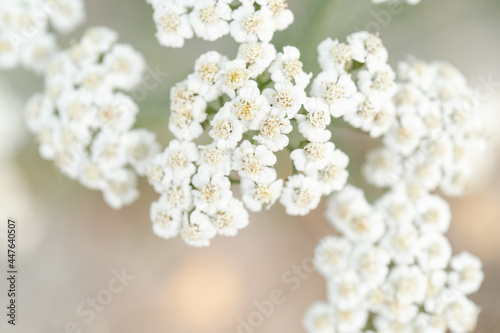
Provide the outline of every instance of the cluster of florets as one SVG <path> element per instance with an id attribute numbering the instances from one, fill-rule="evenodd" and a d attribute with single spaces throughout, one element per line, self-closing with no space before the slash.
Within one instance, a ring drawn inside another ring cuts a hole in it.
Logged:
<path id="1" fill-rule="evenodd" d="M 377 137 L 388 131 L 395 119 L 395 111 L 392 100 L 397 88 L 395 81 L 395 74 L 388 62 L 388 53 L 379 37 L 364 31 L 348 35 L 346 44 L 327 38 L 318 47 L 319 56 L 318 60 L 322 71 L 314 80 L 311 90 L 311 95 L 318 98 L 328 105 L 332 117 L 343 119 L 354 127 L 369 133 L 371 137 Z"/>
<path id="2" fill-rule="evenodd" d="M 153 5 L 154 12 L 153 18 L 157 28 L 156 36 L 160 44 L 164 46 L 178 48 L 183 46 L 186 39 L 190 39 L 194 37 L 210 41 L 214 41 L 226 35 L 230 34 L 237 43 L 270 42 L 275 31 L 286 29 L 293 21 L 294 16 L 288 8 L 287 0 L 243 0 L 239 1 L 223 0 L 146 0 Z"/>
<path id="3" fill-rule="evenodd" d="M 258 42 L 241 45 L 236 59 L 231 60 L 214 51 L 201 55 L 195 63 L 195 72 L 171 89 L 171 109 L 169 129 L 175 136 L 165 151 L 157 156 L 148 170 L 149 181 L 162 196 L 152 205 L 151 214 L 155 233 L 168 239 L 180 234 L 189 245 L 206 246 L 214 235 L 233 235 L 248 224 L 248 214 L 245 210 L 258 211 L 271 206 L 279 199 L 289 215 L 305 215 L 317 207 L 323 195 L 328 195 L 343 188 L 347 179 L 348 157 L 330 141 L 331 133 L 327 128 L 331 121 L 331 107 L 322 98 L 308 97 L 305 90 L 312 75 L 304 72 L 299 50 L 291 46 L 284 47 L 283 52 L 277 53 L 273 44 Z M 275 167 L 278 161 L 276 153 L 285 149 L 289 150 L 294 172 L 286 180 L 278 179 Z M 240 183 L 241 201 L 233 196 L 230 183 Z M 297 130 L 305 140 L 295 144 L 291 143 L 290 139 Z M 205 144 L 193 143 L 197 139 Z M 209 136 L 200 137 L 205 131 Z"/>
<path id="4" fill-rule="evenodd" d="M 54 34 L 51 29 L 59 33 L 70 33 L 85 20 L 85 12 L 82 0 L 2 0 L 0 7 L 0 69 L 12 69 L 20 65 L 41 74 L 53 55 L 57 52 L 57 42 Z"/>
<path id="5" fill-rule="evenodd" d="M 78 180 L 84 186 L 102 191 L 107 204 L 117 209 L 134 201 L 138 195 L 136 174 L 143 175 L 149 161 L 159 150 L 155 134 L 142 129 L 132 129 L 138 112 L 138 107 L 131 97 L 116 90 L 130 91 L 140 84 L 145 68 L 143 56 L 129 45 L 116 43 L 119 34 L 109 29 L 99 27 L 90 29 L 86 32 L 80 42 L 53 57 L 45 74 L 45 92 L 33 96 L 27 104 L 26 115 L 28 127 L 37 137 L 40 153 L 45 159 L 53 160 L 61 172 L 69 178 Z"/>
<path id="6" fill-rule="evenodd" d="M 483 125 L 475 111 L 478 101 L 473 92 L 468 86 L 466 80 L 456 68 L 446 63 L 440 62 L 429 63 L 413 59 L 399 64 L 397 92 L 392 102 L 396 111 L 396 120 L 383 138 L 383 145 L 369 152 L 364 169 L 365 178 L 372 184 L 378 187 L 389 187 L 400 181 L 421 183 L 428 192 L 438 188 L 448 195 L 462 194 L 471 179 L 475 158 L 485 150 L 487 140 Z"/>
<path id="7" fill-rule="evenodd" d="M 329 202 L 326 214 L 328 221 L 340 232 L 342 236 L 329 236 L 322 239 L 315 251 L 315 267 L 327 280 L 328 301 L 314 303 L 305 315 L 304 326 L 309 333 L 346 332 L 429 332 L 444 333 L 448 329 L 454 333 L 470 332 L 474 329 L 479 311 L 478 307 L 465 296 L 477 291 L 483 279 L 482 265 L 479 259 L 465 252 L 453 257 L 450 245 L 444 234 L 448 229 L 451 218 L 449 205 L 437 195 L 410 190 L 406 185 L 399 185 L 385 194 L 373 204 L 368 203 L 362 190 L 348 185 L 345 189 L 332 197 Z"/>

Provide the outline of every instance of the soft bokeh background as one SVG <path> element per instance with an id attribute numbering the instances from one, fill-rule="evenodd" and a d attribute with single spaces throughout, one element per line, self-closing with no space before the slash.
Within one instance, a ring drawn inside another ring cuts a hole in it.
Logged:
<path id="1" fill-rule="evenodd" d="M 19 116 L 25 99 L 42 88 L 41 79 L 23 71 L 0 73 L 0 162 L 2 234 L 5 238 L 5 218 L 13 216 L 20 223 L 18 237 L 19 291 L 17 332 L 64 332 L 66 323 L 74 320 L 84 332 L 104 333 L 112 332 L 237 333 L 240 318 L 246 318 L 256 309 L 254 302 L 269 299 L 274 289 L 282 290 L 285 299 L 257 329 L 240 329 L 240 333 L 303 332 L 300 322 L 304 311 L 313 300 L 325 299 L 325 282 L 319 275 L 295 269 L 308 262 L 319 237 L 335 232 L 322 217 L 323 206 L 305 218 L 290 218 L 278 204 L 270 212 L 251 215 L 251 225 L 234 238 L 217 237 L 210 248 L 201 250 L 189 248 L 179 239 L 167 241 L 155 237 L 150 229 L 149 204 L 157 197 L 145 181 L 141 185 L 142 197 L 136 204 L 120 211 L 111 210 L 103 201 L 100 193 L 88 190 L 58 174 L 50 163 L 40 158 L 33 138 L 28 135 Z M 385 5 L 375 6 L 367 0 L 288 0 L 296 16 L 296 23 L 287 31 L 276 34 L 275 41 L 278 46 L 293 44 L 300 47 L 306 60 L 306 69 L 317 71 L 315 46 L 327 36 L 342 39 L 349 33 L 377 24 L 393 65 L 409 54 L 428 60 L 446 60 L 460 68 L 473 88 L 481 85 L 482 80 L 500 81 L 500 42 L 500 2 L 496 0 L 424 0 L 416 7 L 405 6 L 400 14 L 380 18 L 380 12 L 388 10 Z M 486 277 L 482 289 L 472 297 L 483 308 L 476 332 L 500 332 L 500 167 L 498 160 L 500 88 L 498 84 L 484 101 L 482 110 L 492 128 L 493 144 L 480 169 L 477 185 L 465 197 L 449 198 L 454 216 L 449 236 L 455 253 L 466 249 L 482 258 Z M 167 125 L 169 88 L 192 71 L 194 61 L 200 53 L 214 48 L 234 57 L 237 47 L 229 37 L 214 43 L 192 40 L 181 50 L 161 48 L 155 40 L 150 6 L 141 0 L 87 0 L 88 20 L 86 26 L 106 25 L 120 32 L 122 41 L 131 43 L 144 54 L 151 68 L 158 67 L 170 75 L 140 103 L 139 125 L 156 131 L 164 145 L 168 142 Z M 123 269 L 136 278 L 87 324 L 75 313 L 78 305 L 106 288 L 114 270 Z M 365 152 L 374 143 L 361 134 L 344 129 L 337 129 L 334 142 L 351 156 L 351 181 L 360 185 L 359 168 Z M 62 41 L 63 45 L 81 34 L 83 28 Z M 3 303 L 6 286 L 3 276 L 0 283 Z M 2 333 L 5 327 L 5 316 L 2 309 Z"/>

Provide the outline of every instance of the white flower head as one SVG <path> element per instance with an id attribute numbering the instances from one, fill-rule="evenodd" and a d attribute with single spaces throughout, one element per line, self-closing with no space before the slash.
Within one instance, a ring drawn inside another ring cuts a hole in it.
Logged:
<path id="1" fill-rule="evenodd" d="M 252 78 L 255 78 L 264 72 L 276 58 L 276 50 L 273 44 L 261 42 L 250 42 L 240 44 L 237 57 L 244 60 L 248 67 L 247 67 L 252 73 Z"/>
<path id="2" fill-rule="evenodd" d="M 331 136 L 331 132 L 326 127 L 331 124 L 331 119 L 328 107 L 321 99 L 315 98 L 308 98 L 304 104 L 304 107 L 307 112 L 307 115 L 298 114 L 294 117 L 297 119 L 299 132 L 309 141 L 324 142 L 329 140 Z"/>
<path id="3" fill-rule="evenodd" d="M 219 203 L 227 203 L 230 198 L 232 198 L 231 184 L 229 179 L 223 173 L 218 173 L 211 175 L 209 171 L 204 168 L 192 177 L 192 183 L 194 187 L 193 194 L 194 204 L 197 209 L 205 213 L 210 215 L 214 213 L 216 209 L 216 205 Z"/>
<path id="4" fill-rule="evenodd" d="M 267 7 L 263 6 L 260 10 L 255 10 L 254 5 L 245 5 L 245 4 L 234 10 L 232 16 L 233 20 L 230 24 L 230 33 L 237 43 L 254 42 L 260 41 L 265 42 L 270 42 L 274 34 L 274 26 L 272 18 L 272 12 Z"/>
<path id="5" fill-rule="evenodd" d="M 319 183 L 312 178 L 300 174 L 289 176 L 286 182 L 281 195 L 280 202 L 286 209 L 288 215 L 303 216 L 308 214 L 312 210 L 316 209 L 321 199 L 321 187 Z"/>
<path id="6" fill-rule="evenodd" d="M 269 68 L 269 72 L 271 73 L 271 79 L 275 82 L 293 82 L 297 85 L 305 88 L 309 83 L 313 73 L 306 74 L 303 70 L 303 63 L 299 60 L 300 56 L 300 51 L 296 47 L 290 46 L 285 46 L 283 49 L 283 53 L 278 53 L 276 59 Z"/>
<path id="7" fill-rule="evenodd" d="M 281 195 L 283 184 L 283 179 L 278 179 L 272 182 L 262 183 L 257 183 L 247 178 L 243 178 L 241 181 L 242 201 L 244 202 L 246 207 L 250 210 L 255 212 L 260 211 L 264 208 L 269 209 L 278 199 Z"/>
<path id="8" fill-rule="evenodd" d="M 234 150 L 232 168 L 237 171 L 242 178 L 249 178 L 249 179 L 259 183 L 264 183 L 276 180 L 276 170 L 271 167 L 276 164 L 277 158 L 270 149 L 263 145 L 253 145 L 248 141 L 246 140 L 241 143 L 241 145 Z"/>
<path id="9" fill-rule="evenodd" d="M 217 202 L 215 212 L 211 216 L 211 220 L 219 235 L 228 236 L 235 236 L 239 229 L 245 228 L 249 223 L 249 216 L 241 201 L 235 198 L 229 198 L 231 199 Z"/>
<path id="10" fill-rule="evenodd" d="M 189 221 L 185 221 L 180 232 L 182 238 L 188 245 L 196 247 L 206 247 L 210 245 L 210 241 L 217 233 L 215 228 L 210 221 L 209 216 L 197 210 L 196 210 L 191 213 L 189 217 Z"/>
<path id="11" fill-rule="evenodd" d="M 306 101 L 307 97 L 303 87 L 301 87 L 288 82 L 281 82 L 275 84 L 275 89 L 268 88 L 263 91 L 263 94 L 267 97 L 271 104 L 281 112 L 285 114 L 290 118 L 293 118 L 298 112 Z"/>
<path id="12" fill-rule="evenodd" d="M 189 19 L 186 8 L 178 4 L 174 1 L 164 1 L 161 6 L 155 6 L 153 17 L 157 29 L 156 36 L 160 44 L 164 46 L 179 48 L 184 45 L 185 39 L 189 39 L 193 37 L 193 31 L 191 26 L 189 23 Z"/>
<path id="13" fill-rule="evenodd" d="M 476 292 L 479 288 L 484 278 L 484 274 L 482 270 L 482 262 L 476 257 L 467 252 L 462 252 L 451 259 L 450 265 L 452 270 L 449 272 L 448 281 L 449 286 L 462 292 L 466 295 Z"/>
<path id="14" fill-rule="evenodd" d="M 242 138 L 243 130 L 243 125 L 232 110 L 232 105 L 228 102 L 218 111 L 210 122 L 210 129 L 209 134 L 216 144 L 219 149 L 234 149 Z"/>
<path id="15" fill-rule="evenodd" d="M 282 150 L 289 144 L 289 139 L 286 134 L 290 133 L 293 129 L 289 119 L 277 108 L 273 107 L 262 120 L 259 127 L 259 134 L 252 138 L 262 145 L 266 145 L 270 150 L 274 152 Z"/>
<path id="16" fill-rule="evenodd" d="M 319 73 L 316 78 L 315 78 L 311 87 L 311 95 L 321 99 L 327 104 L 331 115 L 337 118 L 355 111 L 358 103 L 359 98 L 357 96 L 357 87 L 349 74 L 341 74 L 340 76 L 336 70 L 330 70 Z"/>
<path id="17" fill-rule="evenodd" d="M 231 19 L 232 11 L 226 1 L 206 0 L 202 0 L 200 1 L 196 1 L 193 9 L 189 16 L 190 22 L 196 35 L 204 40 L 214 41 L 229 33 L 229 25 L 228 21 Z"/>

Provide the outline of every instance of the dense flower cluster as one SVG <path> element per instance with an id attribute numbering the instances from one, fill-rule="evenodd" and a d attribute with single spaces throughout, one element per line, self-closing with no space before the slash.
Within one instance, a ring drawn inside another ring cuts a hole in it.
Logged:
<path id="1" fill-rule="evenodd" d="M 68 33 L 72 31 L 84 21 L 85 17 L 84 5 L 82 0 L 3 0 L 0 4 L 0 69 L 11 69 L 21 65 L 38 73 L 42 73 L 53 55 L 58 51 L 57 43 L 53 31 L 60 33 Z"/>
<path id="2" fill-rule="evenodd" d="M 140 84 L 145 68 L 143 56 L 128 44 L 117 44 L 118 34 L 110 29 L 97 27 L 87 30 L 79 43 L 53 57 L 45 74 L 45 92 L 34 95 L 26 105 L 26 118 L 29 129 L 35 134 L 40 145 L 39 150 L 43 158 L 53 160 L 62 173 L 72 179 L 76 179 L 84 186 L 102 191 L 107 204 L 117 209 L 134 201 L 138 196 L 136 174 L 143 175 L 149 161 L 159 150 L 155 134 L 143 129 L 132 129 L 138 112 L 138 106 L 130 97 L 116 90 L 129 91 Z M 133 166 L 133 172 L 128 166 Z"/>
<path id="3" fill-rule="evenodd" d="M 337 332 L 341 333 L 364 332 L 429 332 L 444 333 L 448 329 L 454 333 L 470 332 L 474 329 L 479 311 L 478 307 L 465 296 L 477 291 L 483 279 L 482 265 L 479 259 L 465 252 L 452 257 L 450 244 L 443 234 L 448 230 L 451 218 L 449 205 L 437 195 L 409 190 L 407 185 L 398 185 L 385 194 L 372 205 L 368 203 L 361 189 L 348 185 L 345 189 L 332 197 L 329 202 L 326 217 L 342 236 L 328 236 L 321 241 L 315 250 L 315 264 L 317 269 L 327 280 L 328 302 L 317 302 L 310 307 L 304 319 L 304 326 L 309 333 Z"/>
<path id="4" fill-rule="evenodd" d="M 394 72 L 388 63 L 388 53 L 379 37 L 364 31 L 351 34 L 347 38 L 347 44 L 328 38 L 318 45 L 318 60 L 322 71 L 314 80 L 311 90 L 311 95 L 320 99 L 328 105 L 331 115 L 336 118 L 342 118 L 354 127 L 369 133 L 371 137 L 377 137 L 387 132 L 394 121 L 395 111 L 392 100 L 397 88 Z"/>
<path id="5" fill-rule="evenodd" d="M 153 5 L 154 12 L 153 18 L 157 28 L 156 36 L 160 44 L 164 46 L 178 48 L 183 46 L 186 39 L 190 39 L 195 36 L 208 41 L 214 41 L 226 35 L 230 34 L 236 42 L 241 43 L 270 42 L 275 31 L 286 29 L 293 21 L 294 16 L 288 8 L 287 0 L 243 0 L 237 1 L 225 0 L 146 0 Z"/>
<path id="6" fill-rule="evenodd" d="M 312 76 L 303 71 L 299 50 L 291 46 L 284 47 L 283 52 L 277 53 L 273 44 L 259 42 L 241 44 L 236 60 L 231 60 L 214 51 L 201 55 L 195 63 L 195 71 L 171 89 L 171 114 L 168 127 L 176 137 L 163 152 L 156 157 L 148 171 L 149 181 L 162 196 L 152 205 L 151 216 L 156 234 L 168 238 L 180 234 L 189 245 L 206 246 L 215 234 L 232 235 L 249 223 L 246 208 L 254 212 L 269 207 L 279 199 L 289 215 L 305 215 L 317 207 L 322 196 L 342 189 L 346 182 L 348 157 L 330 141 L 331 133 L 327 128 L 331 120 L 330 108 L 322 98 L 308 97 L 305 90 Z M 275 154 L 285 149 L 289 150 L 294 170 L 293 174 L 285 180 L 278 178 L 274 167 L 278 161 Z M 230 182 L 240 182 L 241 201 L 233 196 Z M 289 141 L 292 134 L 298 132 L 305 139 L 295 146 Z M 209 141 L 202 145 L 192 142 L 204 133 L 208 132 Z"/>
<path id="7" fill-rule="evenodd" d="M 484 127 L 476 111 L 478 100 L 460 72 L 449 64 L 442 62 L 429 63 L 419 60 L 412 59 L 399 63 L 397 92 L 392 102 L 396 111 L 396 120 L 383 138 L 383 145 L 369 152 L 364 169 L 365 176 L 370 183 L 378 187 L 389 187 L 402 180 L 421 184 L 428 192 L 438 188 L 448 195 L 457 195 L 463 193 L 471 177 L 475 160 L 479 154 L 484 152 L 487 143 Z"/>

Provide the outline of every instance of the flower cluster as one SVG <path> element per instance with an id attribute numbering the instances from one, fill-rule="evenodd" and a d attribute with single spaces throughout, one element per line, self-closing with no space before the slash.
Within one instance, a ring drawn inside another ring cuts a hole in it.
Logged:
<path id="1" fill-rule="evenodd" d="M 453 333 L 471 332 L 475 327 L 479 308 L 466 296 L 477 291 L 483 279 L 482 265 L 479 259 L 465 252 L 452 257 L 450 244 L 443 234 L 448 230 L 451 218 L 449 205 L 438 196 L 427 193 L 410 191 L 406 185 L 398 185 L 378 199 L 373 205 L 368 203 L 361 189 L 348 185 L 345 189 L 332 197 L 329 202 L 326 214 L 328 221 L 340 232 L 342 236 L 328 236 L 321 241 L 315 251 L 315 267 L 327 279 L 328 302 L 318 302 L 313 304 L 306 314 L 303 323 L 308 333 L 345 332 L 446 332 L 448 328 Z"/>
<path id="2" fill-rule="evenodd" d="M 72 31 L 84 21 L 85 16 L 83 0 L 5 0 L 0 5 L 0 69 L 12 69 L 20 65 L 37 73 L 43 73 L 52 56 L 57 52 L 57 43 L 53 31 L 60 33 L 68 33 Z"/>
<path id="3" fill-rule="evenodd" d="M 396 111 L 396 119 L 389 130 L 383 137 L 382 146 L 368 153 L 367 161 L 363 168 L 368 182 L 378 187 L 389 187 L 400 181 L 421 183 L 427 191 L 432 191 L 439 188 L 448 195 L 457 195 L 463 193 L 471 177 L 475 158 L 485 150 L 487 140 L 481 119 L 475 112 L 478 101 L 459 71 L 449 64 L 442 62 L 433 62 L 429 63 L 419 60 L 412 59 L 399 63 L 397 92 L 393 99 L 393 104 Z"/>
<path id="4" fill-rule="evenodd" d="M 346 44 L 328 38 L 318 45 L 318 60 L 322 71 L 314 80 L 311 90 L 311 95 L 320 99 L 328 105 L 331 115 L 336 118 L 342 118 L 354 127 L 369 133 L 371 137 L 378 137 L 388 131 L 395 119 L 395 111 L 392 100 L 397 90 L 397 86 L 395 82 L 395 74 L 388 62 L 388 53 L 379 36 L 363 31 L 348 35 Z"/>
<path id="5" fill-rule="evenodd" d="M 143 56 L 129 45 L 116 43 L 118 36 L 116 32 L 106 28 L 97 27 L 87 30 L 79 43 L 53 57 L 45 74 L 45 92 L 34 95 L 26 105 L 26 118 L 29 129 L 35 134 L 40 145 L 39 150 L 43 158 L 53 160 L 62 173 L 89 188 L 102 191 L 106 202 L 115 209 L 119 208 L 134 201 L 138 195 L 136 174 L 143 175 L 149 161 L 159 150 L 155 134 L 143 129 L 132 129 L 138 112 L 138 106 L 130 97 L 116 90 L 130 91 L 140 84 L 145 68 Z"/>
<path id="6" fill-rule="evenodd" d="M 237 1 L 225 0 L 146 0 L 153 5 L 154 12 L 153 18 L 157 28 L 156 36 L 160 44 L 164 46 L 179 48 L 183 46 L 186 39 L 190 39 L 194 37 L 210 41 L 214 41 L 226 35 L 230 34 L 236 42 L 241 43 L 270 42 L 276 30 L 285 30 L 293 22 L 294 16 L 288 8 L 287 0 L 243 0 Z"/>
<path id="7" fill-rule="evenodd" d="M 272 44 L 260 42 L 241 44 L 236 60 L 231 60 L 215 51 L 202 54 L 195 63 L 195 71 L 171 89 L 171 113 L 168 127 L 176 137 L 163 152 L 155 158 L 148 171 L 149 181 L 162 196 L 151 207 L 151 217 L 155 233 L 162 237 L 169 238 L 180 234 L 189 245 L 206 246 L 215 234 L 232 235 L 249 223 L 247 210 L 259 211 L 272 205 L 279 199 L 289 215 L 305 215 L 318 206 L 321 197 L 344 188 L 347 178 L 348 157 L 330 141 L 331 133 L 327 128 L 331 120 L 330 107 L 320 98 L 308 97 L 305 90 L 312 76 L 304 71 L 299 50 L 291 45 L 278 54 Z M 289 150 L 294 172 L 286 180 L 278 179 L 275 167 L 278 161 L 276 153 L 285 149 Z M 230 183 L 240 183 L 241 201 L 233 196 Z M 305 139 L 294 146 L 289 139 L 297 132 Z M 195 144 L 194 139 L 205 140 L 205 144 Z M 209 140 L 201 135 L 207 132 Z"/>

